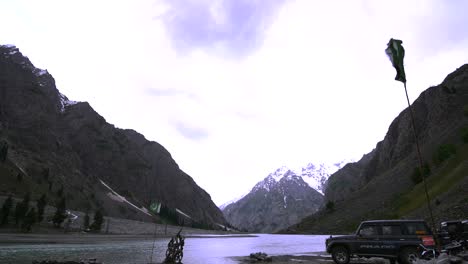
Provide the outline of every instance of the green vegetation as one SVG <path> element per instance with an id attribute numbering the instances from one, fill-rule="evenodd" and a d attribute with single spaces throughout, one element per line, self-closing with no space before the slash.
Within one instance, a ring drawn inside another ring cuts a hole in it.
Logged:
<path id="1" fill-rule="evenodd" d="M 87 211 L 84 217 L 84 220 L 83 227 L 85 230 L 89 228 L 90 222 L 90 218 L 88 213 Z"/>
<path id="2" fill-rule="evenodd" d="M 44 193 L 37 202 L 37 221 L 38 223 L 42 222 L 43 218 L 44 210 L 47 203 L 46 195 Z"/>
<path id="3" fill-rule="evenodd" d="M 177 225 L 179 222 L 179 218 L 178 218 L 176 210 L 167 206 L 163 204 L 161 206 L 160 212 L 159 214 L 164 221 L 164 222 Z"/>
<path id="4" fill-rule="evenodd" d="M 61 223 L 62 224 L 66 217 L 66 203 L 65 198 L 61 198 L 61 199 L 59 202 L 52 220 L 55 227 L 60 227 Z"/>
<path id="5" fill-rule="evenodd" d="M 468 117 L 468 105 L 465 105 L 463 108 L 463 110 L 465 117 Z"/>
<path id="6" fill-rule="evenodd" d="M 439 146 L 435 154 L 434 155 L 434 163 L 439 164 L 451 157 L 453 155 L 457 153 L 455 145 L 451 144 L 444 144 Z"/>
<path id="7" fill-rule="evenodd" d="M 95 232 L 99 232 L 101 230 L 103 222 L 103 215 L 100 209 L 97 209 L 94 216 L 93 222 L 90 227 L 91 230 Z"/>
<path id="8" fill-rule="evenodd" d="M 28 213 L 27 213 L 21 226 L 22 231 L 25 232 L 30 232 L 34 223 L 36 223 L 37 218 L 35 210 L 35 208 L 31 208 Z"/>
<path id="9" fill-rule="evenodd" d="M 334 209 L 335 205 L 333 201 L 329 201 L 326 203 L 326 207 L 327 211 L 331 212 L 335 210 Z"/>
<path id="10" fill-rule="evenodd" d="M 464 143 L 468 143 L 468 127 L 463 127 L 461 130 L 461 137 Z"/>
<path id="11" fill-rule="evenodd" d="M 3 141 L 1 144 L 0 149 L 0 162 L 4 163 L 6 161 L 8 152 L 8 146 L 7 142 Z"/>
<path id="12" fill-rule="evenodd" d="M 446 164 L 442 167 L 429 178 L 426 181 L 428 188 L 429 196 L 434 197 L 447 191 L 456 185 L 461 180 L 465 177 L 468 170 L 468 163 L 465 162 L 468 160 L 468 145 L 463 145 L 451 159 L 447 160 Z M 423 184 L 418 184 L 408 193 L 400 198 L 398 205 L 398 215 L 404 215 L 415 209 L 425 206 L 427 202 Z"/>
<path id="13" fill-rule="evenodd" d="M 15 210 L 15 214 L 14 216 L 15 220 L 15 224 L 18 225 L 23 221 L 29 209 L 30 193 L 27 193 L 24 197 L 23 201 L 19 203 L 17 203 Z"/>
<path id="14" fill-rule="evenodd" d="M 420 183 L 423 179 L 423 174 L 425 179 L 426 178 L 430 175 L 431 171 L 429 164 L 425 163 L 422 168 L 423 173 L 421 175 L 421 169 L 418 167 L 416 167 L 411 175 L 411 178 L 413 182 L 415 185 Z"/>
<path id="15" fill-rule="evenodd" d="M 6 200 L 5 200 L 0 213 L 0 226 L 7 225 L 10 212 L 13 205 L 13 200 L 11 195 L 10 194 Z"/>

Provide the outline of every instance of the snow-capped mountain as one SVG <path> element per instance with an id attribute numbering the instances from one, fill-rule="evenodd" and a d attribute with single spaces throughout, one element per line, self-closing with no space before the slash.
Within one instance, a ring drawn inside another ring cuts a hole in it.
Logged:
<path id="1" fill-rule="evenodd" d="M 328 179 L 330 175 L 334 173 L 348 163 L 353 161 L 342 161 L 337 163 L 331 164 L 325 164 L 315 165 L 311 163 L 301 169 L 300 175 L 307 184 L 322 194 L 324 194 L 324 190 L 325 184 Z"/>
<path id="2" fill-rule="evenodd" d="M 251 232 L 274 232 L 288 227 L 298 222 L 304 217 L 316 212 L 323 205 L 323 192 L 326 181 L 330 175 L 343 166 L 346 162 L 341 162 L 331 165 L 321 164 L 317 166 L 311 163 L 305 167 L 295 171 L 289 168 L 284 166 L 277 169 L 255 185 L 248 194 L 232 201 L 234 202 L 225 204 L 220 207 L 228 221 L 235 227 Z"/>
<path id="3" fill-rule="evenodd" d="M 236 202 L 228 205 L 223 210 L 224 215 L 233 226 L 251 232 L 274 232 L 280 230 L 296 223 L 306 216 L 318 210 L 323 202 L 323 195 L 309 186 L 302 177 L 286 167 L 282 167 L 270 174 L 261 181 L 256 184 L 248 194 Z"/>

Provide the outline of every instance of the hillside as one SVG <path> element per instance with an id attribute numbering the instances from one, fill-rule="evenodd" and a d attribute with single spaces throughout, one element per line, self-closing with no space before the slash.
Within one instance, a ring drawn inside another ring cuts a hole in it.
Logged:
<path id="1" fill-rule="evenodd" d="M 323 196 L 317 191 L 312 188 L 299 176 L 290 170 L 282 171 L 279 169 L 265 178 L 264 180 L 256 184 L 249 194 L 248 194 L 240 200 L 227 206 L 223 211 L 226 218 L 233 226 L 249 232 L 256 232 L 267 233 L 277 231 L 299 221 L 305 216 L 304 212 L 317 211 L 323 201 Z"/>
<path id="2" fill-rule="evenodd" d="M 194 180 L 180 169 L 167 150 L 156 142 L 146 140 L 144 136 L 130 129 L 120 129 L 108 123 L 87 102 L 72 102 L 57 90 L 54 79 L 49 72 L 36 68 L 14 45 L 2 45 L 0 49 L 0 144 L 5 151 L 6 159 L 0 162 L 0 194 L 13 194 L 17 197 L 21 197 L 27 192 L 31 192 L 33 201 L 46 192 L 52 204 L 60 197 L 66 197 L 68 208 L 83 211 L 102 208 L 105 215 L 140 220 L 150 220 L 146 210 L 152 202 L 161 202 L 167 207 L 188 215 L 185 220 L 205 225 L 222 224 L 226 222 L 221 212 L 212 201 L 210 195 L 196 184 Z"/>
<path id="3" fill-rule="evenodd" d="M 300 223 L 287 228 L 282 232 L 303 233 L 340 233 L 352 231 L 361 220 L 396 218 L 424 218 L 430 222 L 421 175 L 417 173 L 418 164 L 414 136 L 409 111 L 405 108 L 391 124 L 385 138 L 376 145 L 375 149 L 356 162 L 348 164 L 330 177 L 326 185 L 325 200 L 329 206 L 306 218 Z M 416 132 L 425 164 L 425 172 L 428 176 L 427 181 L 436 223 L 448 219 L 468 218 L 468 156 L 468 65 L 464 65 L 454 72 L 448 75 L 440 85 L 425 90 L 412 105 L 415 117 Z"/>

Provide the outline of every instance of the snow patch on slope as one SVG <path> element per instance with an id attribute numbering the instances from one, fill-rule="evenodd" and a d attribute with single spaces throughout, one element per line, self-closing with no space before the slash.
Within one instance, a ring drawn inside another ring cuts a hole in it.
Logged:
<path id="1" fill-rule="evenodd" d="M 61 112 L 64 112 L 66 107 L 69 106 L 77 104 L 79 102 L 75 101 L 69 100 L 66 96 L 60 93 L 59 92 L 60 100 L 61 108 Z"/>
<path id="2" fill-rule="evenodd" d="M 187 214 L 181 211 L 180 209 L 176 208 L 176 212 L 177 212 L 182 215 L 190 219 L 192 219 L 192 217 L 191 217 Z"/>
<path id="3" fill-rule="evenodd" d="M 230 200 L 231 201 L 226 202 L 219 206 L 218 206 L 220 210 L 224 210 L 228 205 L 235 203 L 238 201 L 239 201 L 246 196 L 249 192 L 245 193 L 235 198 Z"/>
<path id="4" fill-rule="evenodd" d="M 108 188 L 110 192 L 107 194 L 112 200 L 120 202 L 125 203 L 133 207 L 139 211 L 149 216 L 152 216 L 146 208 L 141 208 L 135 205 L 130 202 L 123 196 L 122 196 L 116 192 L 110 187 L 100 179 L 100 182 L 107 188 Z"/>

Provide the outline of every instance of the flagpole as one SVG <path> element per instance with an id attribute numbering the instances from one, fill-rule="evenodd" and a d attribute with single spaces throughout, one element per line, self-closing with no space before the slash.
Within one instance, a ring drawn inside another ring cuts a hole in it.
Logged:
<path id="1" fill-rule="evenodd" d="M 425 177 L 423 168 L 424 166 L 419 144 L 415 126 L 415 122 L 413 113 L 408 94 L 406 85 L 406 81 L 405 80 L 404 85 L 405 93 L 411 118 L 414 135 L 417 150 L 417 154 L 419 162 L 419 167 L 420 175 L 422 176 L 425 192 L 427 204 L 431 219 L 432 228 L 434 233 L 435 233 L 435 224 L 432 212 L 430 201 L 430 197 L 428 191 L 426 180 L 426 175 Z M 437 242 L 437 238 L 436 240 L 436 244 Z"/>

